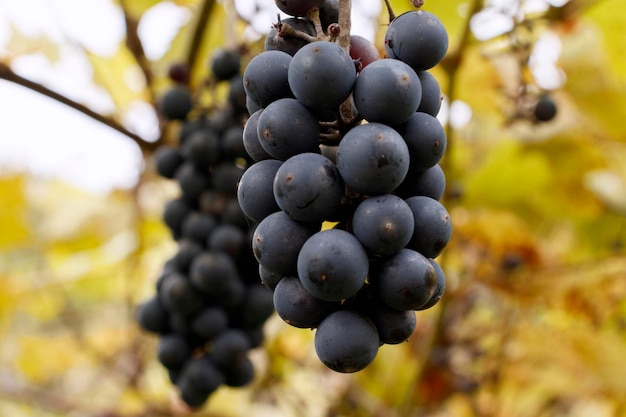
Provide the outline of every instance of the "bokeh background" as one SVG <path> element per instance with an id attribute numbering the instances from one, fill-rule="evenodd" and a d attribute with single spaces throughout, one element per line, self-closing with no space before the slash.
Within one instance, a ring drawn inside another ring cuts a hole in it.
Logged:
<path id="1" fill-rule="evenodd" d="M 448 182 L 443 202 L 451 214 L 454 228 L 452 242 L 439 258 L 449 284 L 441 303 L 417 315 L 418 327 L 408 343 L 382 347 L 373 365 L 354 375 L 337 374 L 324 367 L 313 352 L 312 333 L 289 327 L 275 316 L 266 323 L 264 345 L 251 353 L 258 374 L 247 388 L 221 388 L 201 410 L 190 411 L 180 401 L 155 356 L 156 338 L 140 331 L 134 320 L 136 306 L 153 294 L 158 272 L 177 248 L 161 218 L 165 202 L 177 195 L 177 185 L 156 175 L 151 157 L 155 148 L 172 134 L 155 113 L 155 103 L 168 86 L 167 69 L 175 62 L 192 62 L 192 85 L 200 86 L 208 71 L 207 63 L 215 49 L 245 45 L 244 63 L 262 49 L 262 38 L 277 15 L 273 1 L 147 0 L 0 0 L 0 416 L 135 417 L 193 415 L 216 416 L 543 417 L 626 417 L 626 285 L 626 41 L 622 0 L 426 0 L 425 9 L 436 14 L 447 28 L 451 43 L 446 59 L 432 70 L 446 96 L 439 117 L 448 135 L 448 149 L 442 162 Z M 371 40 L 381 49 L 388 16 L 382 1 L 353 1 L 353 32 Z M 541 94 L 549 94 L 559 109 L 554 119 L 544 122 L 534 119 L 533 107 Z M 412 8 L 407 0 L 390 1 L 397 15 Z"/>

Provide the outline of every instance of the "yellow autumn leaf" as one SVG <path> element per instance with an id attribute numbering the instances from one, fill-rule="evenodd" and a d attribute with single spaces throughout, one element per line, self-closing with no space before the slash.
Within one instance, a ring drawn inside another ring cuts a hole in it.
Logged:
<path id="1" fill-rule="evenodd" d="M 8 249 L 17 247 L 26 243 L 30 237 L 30 227 L 28 217 L 28 202 L 25 194 L 26 178 L 20 175 L 0 176 L 0 249 Z"/>

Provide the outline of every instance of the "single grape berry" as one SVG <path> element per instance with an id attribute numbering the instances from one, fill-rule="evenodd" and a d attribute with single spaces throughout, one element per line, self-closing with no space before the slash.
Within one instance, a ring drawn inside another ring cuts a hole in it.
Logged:
<path id="1" fill-rule="evenodd" d="M 192 107 L 192 99 L 190 90 L 182 85 L 178 85 L 171 88 L 164 93 L 160 98 L 158 108 L 163 117 L 169 120 L 184 120 Z"/>
<path id="2" fill-rule="evenodd" d="M 379 51 L 371 41 L 359 35 L 350 35 L 350 48 L 349 53 L 352 58 L 360 63 L 360 68 L 363 69 L 373 62 L 378 60 L 380 57 Z"/>
<path id="3" fill-rule="evenodd" d="M 250 60 L 244 71 L 243 79 L 244 87 L 247 96 L 258 106 L 264 108 L 272 102 L 280 98 L 288 97 L 292 96 L 287 77 L 292 57 L 285 52 L 274 50 L 270 50 L 261 53 Z"/>
<path id="4" fill-rule="evenodd" d="M 285 161 L 276 172 L 273 184 L 273 194 L 280 209 L 287 213 L 292 219 L 305 222 L 312 222 L 323 221 L 339 209 L 344 193 L 344 184 L 334 163 L 326 157 L 316 153 L 309 153 L 296 154 Z"/>
<path id="5" fill-rule="evenodd" d="M 385 49 L 389 57 L 401 60 L 408 64 L 416 71 L 422 71 L 434 67 L 444 58 L 448 48 L 448 37 L 446 29 L 438 17 L 431 13 L 423 10 L 416 10 L 403 13 L 395 18 L 389 25 L 385 35 Z"/>
<path id="6" fill-rule="evenodd" d="M 370 123 L 362 125 L 358 125 L 347 132 L 338 146 L 337 155 L 337 166 L 345 183 L 356 191 L 368 195 L 377 195 L 390 193 L 394 189 L 403 181 L 408 171 L 410 160 L 408 148 L 404 140 L 397 131 L 387 125 L 379 123 Z"/>
<path id="7" fill-rule="evenodd" d="M 272 26 L 272 27 L 266 36 L 264 46 L 266 51 L 271 50 L 277 50 L 285 52 L 292 56 L 302 47 L 308 43 L 304 40 L 296 37 L 283 35 L 281 32 L 281 25 L 286 24 L 299 31 L 315 37 L 316 33 L 315 27 L 311 21 L 307 19 L 293 18 L 287 18 L 280 21 L 281 22 Z"/>
<path id="8" fill-rule="evenodd" d="M 357 239 L 351 233 L 338 229 L 330 229 L 317 232 L 304 243 L 297 258 L 297 266 L 298 276 L 304 288 L 315 297 L 327 301 L 340 301 L 356 294 L 364 284 L 368 273 L 369 263 L 366 251 Z"/>
<path id="9" fill-rule="evenodd" d="M 412 114 L 416 112 L 421 100 L 422 92 L 420 80 L 414 70 L 402 61 L 390 59 L 374 61 L 362 70 L 354 86 L 353 96 L 355 105 L 360 115 L 370 122 L 378 122 L 390 125 L 398 125 L 407 121 Z"/>
<path id="10" fill-rule="evenodd" d="M 356 69 L 350 55 L 338 44 L 326 41 L 317 41 L 305 45 L 294 55 L 288 70 L 288 77 L 289 85 L 295 97 L 307 107 L 317 110 L 335 110 L 350 94 L 356 80 Z"/>
<path id="11" fill-rule="evenodd" d="M 542 122 L 546 122 L 552 120 L 556 116 L 557 112 L 557 108 L 556 104 L 550 95 L 546 94 L 542 94 L 539 98 L 533 112 L 536 121 Z"/>
<path id="12" fill-rule="evenodd" d="M 328 315 L 319 325 L 314 336 L 314 346 L 319 359 L 329 368 L 337 372 L 348 373 L 360 371 L 369 365 L 376 357 L 380 343 L 379 336 L 375 326 L 369 318 L 362 314 L 351 310 L 339 310 Z"/>
<path id="13" fill-rule="evenodd" d="M 232 50 L 222 49 L 218 49 L 213 55 L 210 62 L 210 69 L 218 80 L 226 80 L 230 79 L 239 73 L 241 67 L 240 56 L 238 52 Z"/>

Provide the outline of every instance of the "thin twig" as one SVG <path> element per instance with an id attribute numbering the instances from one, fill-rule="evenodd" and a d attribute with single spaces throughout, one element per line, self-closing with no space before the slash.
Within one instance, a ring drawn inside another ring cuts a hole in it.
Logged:
<path id="1" fill-rule="evenodd" d="M 205 41 L 204 36 L 206 30 L 208 26 L 208 22 L 215 4 L 215 0 L 205 0 L 202 4 L 193 34 L 187 53 L 187 57 L 186 61 L 189 68 L 193 73 L 193 68 L 197 60 L 202 42 Z"/>
<path id="2" fill-rule="evenodd" d="M 146 57 L 142 42 L 138 35 L 138 21 L 131 16 L 128 10 L 127 4 L 127 0 L 120 0 L 120 4 L 124 17 L 126 28 L 126 35 L 125 44 L 128 50 L 130 51 L 143 74 L 145 79 L 147 88 L 151 98 L 151 102 L 155 104 L 155 94 L 153 88 L 154 75 L 152 69 L 151 63 L 147 57 Z"/>
<path id="3" fill-rule="evenodd" d="M 390 23 L 394 20 L 396 16 L 391 5 L 390 0 L 385 0 L 385 3 L 389 17 L 389 23 Z"/>
<path id="4" fill-rule="evenodd" d="M 84 105 L 74 101 L 40 84 L 19 76 L 4 62 L 0 62 L 0 78 L 14 83 L 50 98 L 80 112 L 89 117 L 121 133 L 136 142 L 143 152 L 151 153 L 160 144 L 157 142 L 148 142 L 138 135 L 130 131 L 124 127 L 117 121 L 111 117 L 105 116 L 96 112 Z"/>

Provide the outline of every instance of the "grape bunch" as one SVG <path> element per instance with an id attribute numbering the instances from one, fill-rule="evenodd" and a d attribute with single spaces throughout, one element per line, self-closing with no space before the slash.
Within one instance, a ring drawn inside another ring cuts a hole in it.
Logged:
<path id="1" fill-rule="evenodd" d="M 338 25 L 337 2 L 320 0 L 276 0 L 278 8 L 292 17 L 279 21 L 266 37 L 265 50 L 251 59 L 243 74 L 247 108 L 251 114 L 244 127 L 244 148 L 254 162 L 242 175 L 237 192 L 240 205 L 247 218 L 256 224 L 251 243 L 263 284 L 272 291 L 275 311 L 287 323 L 298 328 L 315 328 L 314 347 L 321 362 L 334 371 L 347 373 L 362 370 L 374 360 L 381 344 L 397 344 L 407 340 L 416 327 L 415 311 L 430 308 L 438 302 L 445 289 L 445 275 L 435 260 L 451 238 L 451 219 L 446 209 L 439 201 L 445 189 L 445 177 L 439 162 L 446 150 L 446 134 L 437 118 L 442 98 L 439 84 L 428 70 L 440 62 L 448 49 L 447 32 L 437 16 L 419 9 L 399 15 L 390 23 L 385 36 L 386 58 L 381 59 L 375 46 L 362 38 L 350 36 L 350 53 L 335 41 Z M 319 9 L 320 22 L 315 22 L 315 9 Z"/>
<path id="2" fill-rule="evenodd" d="M 220 51 L 212 60 L 212 76 L 219 81 L 229 82 L 230 92 L 227 105 L 209 114 L 191 117 L 194 101 L 186 84 L 189 75 L 179 66 L 171 66 L 170 78 L 178 83 L 162 96 L 160 103 L 161 114 L 172 124 L 176 119 L 181 123 L 176 145 L 162 145 L 155 153 L 156 170 L 162 177 L 176 181 L 180 189 L 180 195 L 166 204 L 162 218 L 177 242 L 177 251 L 165 264 L 156 284 L 156 293 L 138 308 L 137 320 L 142 328 L 159 336 L 157 358 L 168 371 L 171 380 L 179 389 L 182 400 L 193 408 L 202 405 L 221 384 L 236 387 L 248 384 L 254 376 L 253 365 L 247 354 L 250 349 L 260 346 L 263 340 L 263 324 L 273 313 L 272 294 L 260 282 L 257 265 L 250 246 L 251 229 L 236 199 L 237 184 L 250 160 L 243 147 L 243 117 L 245 113 L 245 98 L 240 70 L 240 56 L 232 51 Z"/>

